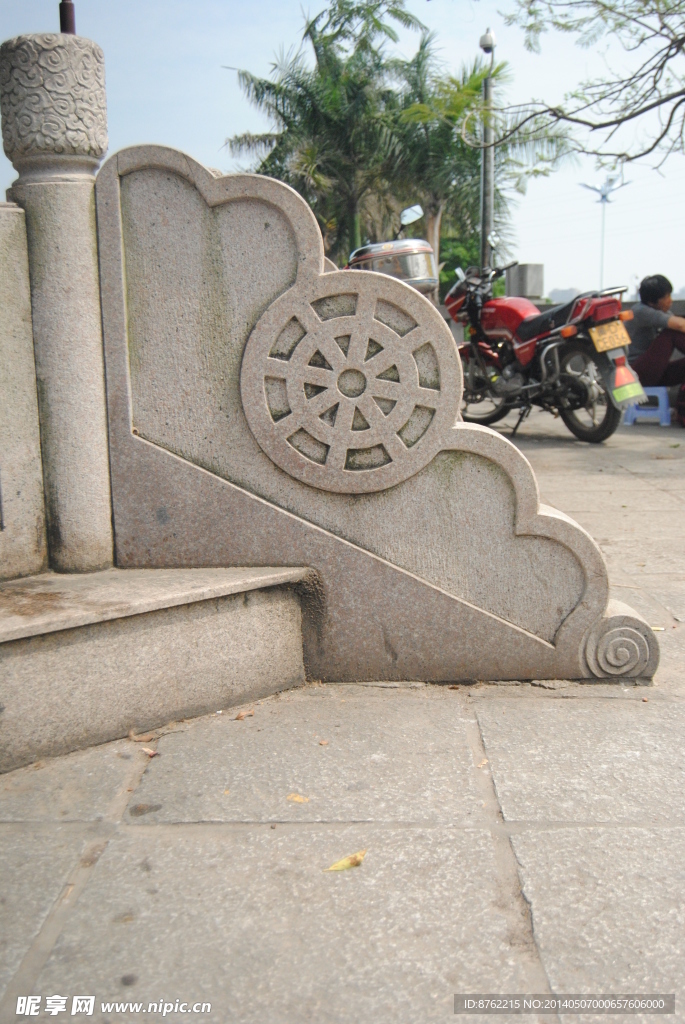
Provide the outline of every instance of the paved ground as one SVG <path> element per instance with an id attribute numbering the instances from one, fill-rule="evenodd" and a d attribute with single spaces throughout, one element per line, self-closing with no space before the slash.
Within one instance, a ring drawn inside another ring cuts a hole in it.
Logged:
<path id="1" fill-rule="evenodd" d="M 685 507 L 685 431 L 644 425 L 623 430 L 602 447 L 583 446 L 542 413 L 526 424 L 519 442 L 538 472 L 542 498 L 576 517 L 600 541 L 608 560 L 616 595 L 640 609 L 661 632 L 663 657 L 654 688 L 568 684 L 447 687 L 408 685 L 311 686 L 254 704 L 254 714 L 237 722 L 233 711 L 179 724 L 150 742 L 120 741 L 0 777 L 0 991 L 5 990 L 0 1017 L 15 1022 L 17 997 L 33 993 L 45 996 L 68 996 L 67 1017 L 75 995 L 95 995 L 94 1021 L 162 1020 L 147 1003 L 210 1002 L 212 1009 L 191 1015 L 196 1021 L 295 1024 L 419 1024 L 452 1019 L 454 992 L 679 993 L 676 1018 L 685 1021 L 685 749 L 685 561 L 682 524 Z M 367 849 L 362 866 L 333 874 L 322 870 L 343 856 Z M 140 1001 L 147 1013 L 100 1009 L 103 1001 Z M 163 1019 L 188 1019 L 171 1011 Z"/>

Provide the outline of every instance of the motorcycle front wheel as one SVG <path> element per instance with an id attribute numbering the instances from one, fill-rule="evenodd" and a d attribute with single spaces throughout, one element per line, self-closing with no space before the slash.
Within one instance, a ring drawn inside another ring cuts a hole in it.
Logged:
<path id="1" fill-rule="evenodd" d="M 470 360 L 462 358 L 462 364 L 464 380 L 464 388 L 461 405 L 461 413 L 464 421 L 485 425 L 490 425 L 503 419 L 511 410 L 505 398 L 492 394 L 488 380 L 483 378 L 482 372 Z"/>
<path id="2" fill-rule="evenodd" d="M 606 391 L 591 351 L 581 345 L 569 345 L 563 349 L 560 358 L 560 381 L 569 387 L 571 408 L 559 406 L 560 415 L 567 428 L 580 440 L 590 443 L 601 443 L 614 433 L 621 421 L 621 411 L 614 406 Z"/>

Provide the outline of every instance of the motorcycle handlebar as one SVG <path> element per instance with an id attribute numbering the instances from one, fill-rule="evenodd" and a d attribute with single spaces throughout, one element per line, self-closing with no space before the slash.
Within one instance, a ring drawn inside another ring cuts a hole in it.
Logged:
<path id="1" fill-rule="evenodd" d="M 499 268 L 495 268 L 494 273 L 494 277 L 500 277 L 508 270 L 518 265 L 519 260 L 515 260 L 504 266 Z"/>

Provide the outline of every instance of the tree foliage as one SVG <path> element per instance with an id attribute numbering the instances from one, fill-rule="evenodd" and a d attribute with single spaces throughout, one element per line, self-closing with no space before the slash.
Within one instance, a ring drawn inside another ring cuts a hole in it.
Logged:
<path id="1" fill-rule="evenodd" d="M 551 29 L 575 35 L 580 46 L 596 47 L 602 39 L 620 48 L 623 58 L 618 69 L 605 71 L 601 76 L 583 83 L 558 106 L 537 103 L 513 113 L 513 124 L 519 129 L 541 115 L 549 122 L 564 123 L 586 129 L 589 134 L 579 148 L 613 162 L 631 160 L 657 154 L 663 159 L 673 152 L 685 152 L 685 0 L 517 0 L 517 10 L 507 19 L 525 29 L 528 48 L 540 50 L 542 34 Z M 606 60 L 617 61 L 616 55 Z"/>
<path id="2" fill-rule="evenodd" d="M 271 131 L 261 134 L 245 134 L 226 140 L 232 153 L 256 156 L 256 171 L 288 182 L 308 200 L 321 226 L 327 253 L 342 264 L 364 240 L 379 241 L 395 236 L 400 208 L 420 201 L 425 213 L 425 233 L 438 255 L 443 238 L 478 249 L 480 196 L 480 152 L 463 133 L 466 118 L 478 138 L 483 119 L 482 83 L 488 69 L 478 59 L 455 75 L 446 74 L 435 58 L 434 39 L 407 10 L 402 0 L 332 0 L 324 11 L 306 22 L 300 49 L 280 54 L 268 79 L 239 71 L 239 81 L 250 101 L 269 119 Z M 547 173 L 567 150 L 563 132 L 534 130 L 524 139 L 511 137 L 496 155 L 496 216 L 499 234 L 505 237 L 510 196 L 533 174 Z M 410 60 L 401 60 L 388 52 L 388 44 L 397 40 L 397 26 L 421 30 L 417 51 Z M 504 64 L 491 71 L 500 85 L 507 79 Z"/>
<path id="3" fill-rule="evenodd" d="M 227 140 L 231 153 L 263 154 L 256 171 L 287 181 L 309 201 L 322 228 L 327 249 L 333 256 L 347 254 L 362 243 L 362 217 L 383 219 L 398 158 L 398 140 L 393 128 L 397 97 L 388 80 L 384 43 L 398 39 L 393 21 L 410 28 L 418 24 L 400 2 L 390 3 L 380 0 L 334 0 L 330 7 L 306 23 L 300 50 L 281 55 L 273 66 L 271 79 L 258 78 L 246 71 L 239 71 L 239 81 L 250 101 L 272 121 L 274 131 L 260 135 L 247 134 Z M 306 47 L 311 46 L 313 65 L 307 59 Z"/>
<path id="4" fill-rule="evenodd" d="M 403 179 L 411 183 L 412 196 L 420 201 L 425 211 L 426 237 L 440 257 L 453 269 L 450 254 L 465 246 L 471 256 L 470 265 L 478 263 L 480 220 L 481 154 L 480 141 L 484 116 L 482 89 L 486 75 L 494 79 L 495 94 L 500 94 L 508 79 L 508 67 L 503 63 L 491 67 L 479 58 L 455 74 L 444 74 L 433 52 L 433 36 L 424 34 L 414 58 L 406 62 L 395 61 L 393 67 L 401 82 L 400 98 L 401 114 L 398 120 Z M 512 135 L 495 152 L 495 227 L 506 247 L 509 214 L 513 195 L 524 192 L 529 177 L 548 174 L 570 151 L 566 131 L 536 124 L 520 135 Z M 468 138 L 467 129 L 469 123 L 477 141 Z M 455 243 L 445 247 L 447 237 Z"/>

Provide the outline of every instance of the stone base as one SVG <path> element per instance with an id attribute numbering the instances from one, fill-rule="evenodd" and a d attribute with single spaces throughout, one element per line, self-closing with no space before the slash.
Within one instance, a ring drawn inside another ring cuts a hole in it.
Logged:
<path id="1" fill-rule="evenodd" d="M 292 585 L 303 579 L 306 569 L 116 570 L 77 576 L 47 574 L 0 585 L 0 771 L 7 771 L 45 756 L 53 756 L 165 724 L 170 720 L 199 715 L 298 685 L 304 681 L 300 604 Z"/>

